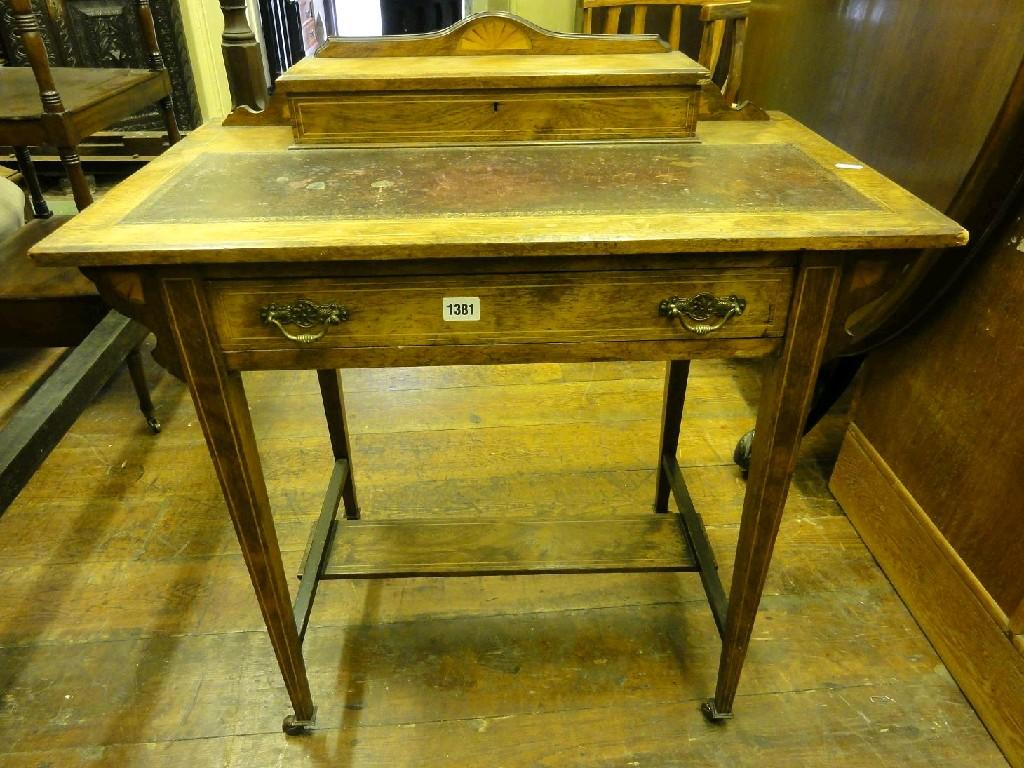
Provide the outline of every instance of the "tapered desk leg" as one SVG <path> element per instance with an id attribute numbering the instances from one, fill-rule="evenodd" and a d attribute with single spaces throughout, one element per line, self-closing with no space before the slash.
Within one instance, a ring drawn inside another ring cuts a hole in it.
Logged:
<path id="1" fill-rule="evenodd" d="M 704 713 L 710 720 L 731 718 L 733 703 L 785 503 L 834 305 L 841 270 L 837 267 L 816 264 L 813 256 L 807 256 L 797 274 L 784 348 L 767 372 L 760 401 L 746 494 L 743 507 L 715 698 L 704 705 Z"/>
<path id="2" fill-rule="evenodd" d="M 351 461 L 351 449 L 347 424 L 342 383 L 339 371 L 331 369 L 322 369 L 317 372 L 333 454 L 336 460 L 348 460 L 349 468 L 342 491 L 342 496 L 346 519 L 359 519 L 360 513 L 353 476 Z"/>
<path id="3" fill-rule="evenodd" d="M 314 711 L 301 646 L 268 499 L 240 373 L 226 370 L 222 358 L 213 341 L 209 313 L 199 285 L 189 278 L 167 278 L 162 283 L 163 298 L 185 378 L 190 390 L 224 496 L 294 711 L 285 722 L 286 731 L 293 732 L 313 723 Z"/>
<path id="4" fill-rule="evenodd" d="M 664 394 L 660 450 L 659 454 L 654 511 L 660 513 L 667 513 L 670 488 L 669 481 L 664 469 L 664 456 L 675 457 L 677 451 L 690 362 L 689 360 L 676 360 L 667 362 Z"/>

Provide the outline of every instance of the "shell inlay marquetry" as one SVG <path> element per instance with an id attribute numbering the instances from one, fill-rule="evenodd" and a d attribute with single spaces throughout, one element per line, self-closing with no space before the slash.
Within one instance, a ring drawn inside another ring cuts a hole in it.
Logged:
<path id="1" fill-rule="evenodd" d="M 460 52 L 509 51 L 529 50 L 533 46 L 531 41 L 520 25 L 515 24 L 503 18 L 487 17 L 482 19 L 477 23 L 473 24 L 464 32 L 457 45 L 456 50 Z"/>

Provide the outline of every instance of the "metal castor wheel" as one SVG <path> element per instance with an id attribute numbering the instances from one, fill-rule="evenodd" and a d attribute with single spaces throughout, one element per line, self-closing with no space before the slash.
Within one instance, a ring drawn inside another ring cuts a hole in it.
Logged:
<path id="1" fill-rule="evenodd" d="M 717 710 L 714 699 L 708 699 L 701 704 L 700 708 L 702 713 L 708 721 L 714 724 L 721 724 L 733 718 L 733 712 L 722 713 Z"/>
<path id="2" fill-rule="evenodd" d="M 744 473 L 748 473 L 750 467 L 752 447 L 755 431 L 751 430 L 742 436 L 736 445 L 733 455 L 733 461 Z"/>
<path id="3" fill-rule="evenodd" d="M 308 734 L 315 724 L 316 710 L 314 707 L 312 716 L 307 720 L 298 720 L 294 714 L 286 716 L 283 722 L 283 730 L 288 735 L 301 735 Z"/>
<path id="4" fill-rule="evenodd" d="M 152 434 L 158 434 L 162 431 L 162 426 L 159 420 L 154 416 L 148 416 L 146 419 L 147 426 Z"/>

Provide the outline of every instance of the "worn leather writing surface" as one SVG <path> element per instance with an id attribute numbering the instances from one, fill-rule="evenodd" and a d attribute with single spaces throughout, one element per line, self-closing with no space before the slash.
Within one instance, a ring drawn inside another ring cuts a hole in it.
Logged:
<path id="1" fill-rule="evenodd" d="M 255 153 L 201 153 L 124 219 L 125 223 L 256 221 L 307 219 L 391 219 L 431 217 L 593 214 L 752 211 L 867 211 L 881 207 L 827 171 L 796 147 L 788 144 L 702 145 L 657 143 L 298 150 Z M 223 179 L 230 178 L 230 194 L 223 189 Z"/>

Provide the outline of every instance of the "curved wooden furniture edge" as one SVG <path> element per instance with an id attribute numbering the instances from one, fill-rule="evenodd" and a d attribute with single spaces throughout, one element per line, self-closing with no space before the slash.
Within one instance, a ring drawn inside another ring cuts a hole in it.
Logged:
<path id="1" fill-rule="evenodd" d="M 287 100 L 280 95 L 276 94 L 270 98 L 265 109 L 258 111 L 253 109 L 246 105 L 240 105 L 226 115 L 221 124 L 225 126 L 249 126 L 290 125 L 290 120 Z"/>
<path id="2" fill-rule="evenodd" d="M 318 48 L 314 55 L 319 58 L 338 58 L 384 56 L 486 55 L 493 54 L 605 54 L 654 53 L 671 51 L 670 46 L 656 35 L 617 35 L 597 36 L 582 34 L 551 32 L 513 14 L 502 12 L 489 12 L 470 16 L 443 30 L 424 34 L 381 37 L 332 37 Z"/>
<path id="3" fill-rule="evenodd" d="M 158 364 L 180 380 L 185 379 L 163 308 L 157 304 L 155 284 L 147 283 L 141 272 L 130 269 L 99 269 L 85 268 L 81 271 L 94 283 L 100 295 L 107 305 L 142 325 L 154 334 L 157 343 L 151 355 Z"/>

